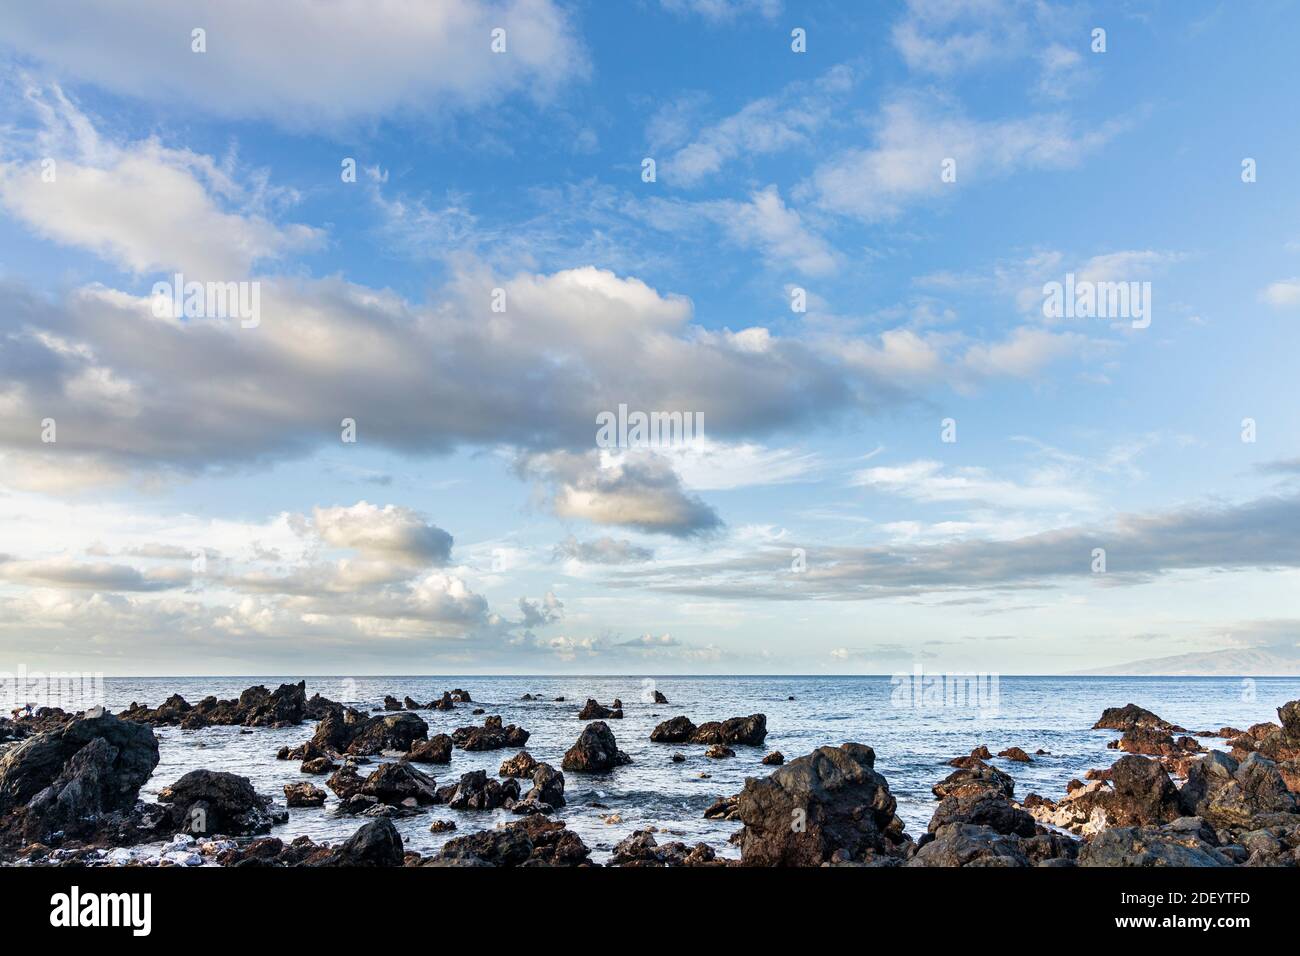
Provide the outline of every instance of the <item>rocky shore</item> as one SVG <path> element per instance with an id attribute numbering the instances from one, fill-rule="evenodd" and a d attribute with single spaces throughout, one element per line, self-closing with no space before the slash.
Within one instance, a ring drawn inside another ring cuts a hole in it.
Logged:
<path id="1" fill-rule="evenodd" d="M 630 762 L 608 721 L 623 721 L 624 702 L 587 699 L 559 768 L 525 750 L 531 732 L 475 706 L 470 693 L 457 687 L 426 703 L 390 695 L 370 713 L 307 692 L 301 683 L 249 688 L 236 699 L 189 702 L 175 694 L 155 708 L 133 703 L 116 716 L 98 709 L 74 715 L 47 708 L 24 720 L 0 720 L 0 863 L 22 865 L 423 866 L 595 866 L 589 846 L 561 820 L 567 773 L 596 779 Z M 1278 708 L 1279 722 L 1192 732 L 1134 704 L 1106 709 L 1091 729 L 1112 731 L 1117 760 L 1070 781 L 1061 795 L 1017 794 L 1016 768 L 1051 756 L 1010 746 L 997 754 L 1011 772 L 995 767 L 990 749 L 976 740 L 970 752 L 934 766 L 934 810 L 924 833 L 908 834 L 872 747 L 857 742 L 823 747 L 791 759 L 765 748 L 767 717 L 762 713 L 697 723 L 685 714 L 661 720 L 649 735 L 668 762 L 685 759 L 675 748 L 699 747 L 706 758 L 753 763 L 740 793 L 722 793 L 704 813 L 708 819 L 734 821 L 739 859 L 723 859 L 705 842 L 692 845 L 640 828 L 618 838 L 605 866 L 1294 866 L 1300 864 L 1300 700 Z M 242 776 L 216 769 L 191 770 L 158 791 L 155 803 L 140 798 L 160 761 L 156 727 L 286 728 L 304 725 L 311 736 L 266 758 L 299 762 L 303 780 L 285 785 L 283 806 Z M 453 837 L 431 854 L 407 850 L 394 821 L 423 816 L 434 833 L 458 827 L 436 814 L 440 806 L 459 812 L 498 811 L 519 819 Z M 281 824 L 292 832 L 294 810 L 322 807 L 357 824 L 352 837 L 333 843 L 270 835 Z M 454 751 L 503 751 L 499 771 L 471 770 L 440 782 L 429 770 L 452 762 Z M 418 711 L 463 709 L 482 719 L 433 736 Z M 158 849 L 143 859 L 129 849 L 146 844 Z"/>

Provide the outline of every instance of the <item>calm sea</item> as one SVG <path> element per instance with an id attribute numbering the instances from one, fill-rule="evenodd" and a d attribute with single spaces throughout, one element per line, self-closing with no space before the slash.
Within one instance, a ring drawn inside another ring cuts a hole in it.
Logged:
<path id="1" fill-rule="evenodd" d="M 824 745 L 853 741 L 871 745 L 912 835 L 923 833 L 935 805 L 929 788 L 951 770 L 943 762 L 984 743 L 994 752 L 1011 746 L 1051 752 L 1028 765 L 994 761 L 1017 780 L 1016 793 L 1061 797 L 1068 779 L 1113 762 L 1116 753 L 1105 748 L 1115 733 L 1089 730 L 1104 708 L 1134 702 L 1194 731 L 1277 720 L 1276 707 L 1300 696 L 1300 679 L 1002 677 L 994 688 L 984 682 L 982 698 L 930 703 L 891 677 L 664 677 L 652 683 L 671 701 L 666 706 L 644 703 L 648 683 L 641 677 L 408 677 L 308 678 L 307 690 L 360 708 L 371 709 L 388 693 L 425 702 L 456 686 L 469 690 L 476 702 L 451 712 L 419 711 L 433 734 L 483 720 L 470 714 L 473 705 L 532 731 L 527 749 L 539 760 L 558 765 L 584 725 L 576 716 L 586 698 L 623 699 L 626 718 L 608 722 L 633 763 L 603 777 L 566 774 L 568 805 L 560 815 L 601 859 L 632 830 L 651 826 L 666 831 L 658 840 L 707 841 L 723 855 L 738 855 L 727 839 L 740 825 L 706 820 L 701 814 L 716 798 L 740 791 L 745 777 L 769 773 L 758 761 L 767 750 L 779 749 L 790 759 Z M 210 768 L 242 774 L 283 805 L 283 784 L 304 779 L 296 763 L 275 760 L 277 749 L 309 738 L 312 725 L 244 734 L 232 726 L 193 731 L 160 728 L 161 761 L 142 794 L 147 798 L 191 769 Z M 738 747 L 735 759 L 706 759 L 703 746 L 652 745 L 648 735 L 657 722 L 683 713 L 697 723 L 760 712 L 767 715 L 768 738 L 763 748 Z M 154 706 L 174 692 L 194 703 L 208 694 L 232 698 L 250 684 L 277 685 L 294 677 L 107 678 L 104 687 L 107 706 L 116 712 L 134 700 Z M 409 848 L 428 853 L 455 834 L 431 834 L 428 825 L 434 817 L 455 819 L 459 835 L 516 818 L 508 813 L 456 812 L 442 807 L 396 822 Z M 296 809 L 277 835 L 335 841 L 352 834 L 362 821 L 336 815 L 333 793 L 321 809 Z M 511 751 L 472 753 L 456 750 L 450 766 L 423 766 L 443 784 L 480 767 L 494 774 Z M 670 762 L 675 750 L 687 755 L 684 763 Z M 542 699 L 522 702 L 525 692 Z"/>

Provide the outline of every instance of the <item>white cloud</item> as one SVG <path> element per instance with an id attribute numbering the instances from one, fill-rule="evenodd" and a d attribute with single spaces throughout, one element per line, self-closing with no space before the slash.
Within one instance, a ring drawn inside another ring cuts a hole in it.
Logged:
<path id="1" fill-rule="evenodd" d="M 1093 507 L 1093 497 L 1064 476 L 1054 473 L 1027 483 L 1018 483 L 994 477 L 983 468 L 971 467 L 950 468 L 934 460 L 917 460 L 898 466 L 882 466 L 861 470 L 853 476 L 852 483 L 857 486 L 926 503 L 957 503 L 980 504 L 1012 510 L 1039 509 L 1076 509 Z"/>
<path id="2" fill-rule="evenodd" d="M 1291 278 L 1270 283 L 1260 294 L 1262 300 L 1269 305 L 1278 308 L 1293 308 L 1300 305 L 1300 278 Z"/>
<path id="3" fill-rule="evenodd" d="M 821 165 L 795 195 L 808 195 L 825 210 L 870 221 L 896 217 L 909 204 L 960 189 L 966 183 L 990 180 L 1026 170 L 1067 168 L 1076 165 L 1084 155 L 1106 143 L 1120 128 L 1116 122 L 1078 130 L 1063 114 L 1043 114 L 1022 119 L 974 120 L 914 97 L 903 97 L 887 103 L 875 128 L 875 146 L 842 151 Z M 940 176 L 945 159 L 956 161 L 956 182 L 944 182 Z"/>
<path id="4" fill-rule="evenodd" d="M 778 15 L 782 10 L 783 5 L 782 0 L 660 0 L 665 9 L 681 14 L 693 14 L 715 23 L 729 22 L 745 14 L 756 14 L 769 19 Z"/>
<path id="5" fill-rule="evenodd" d="M 350 507 L 316 508 L 313 513 L 314 528 L 327 543 L 333 546 L 354 549 L 365 556 L 394 560 L 417 567 L 430 564 L 444 564 L 449 560 L 453 537 L 445 531 L 426 522 L 422 516 L 408 508 L 391 505 L 380 507 L 362 501 Z"/>
<path id="6" fill-rule="evenodd" d="M 58 243 L 87 249 L 127 271 L 139 274 L 178 269 L 190 274 L 188 278 L 237 279 L 248 275 L 254 263 L 318 245 L 324 237 L 319 230 L 301 225 L 279 226 L 249 207 L 255 198 L 210 158 L 185 150 L 170 149 L 153 139 L 119 145 L 102 139 L 87 117 L 78 111 L 56 86 L 49 93 L 48 102 L 35 91 L 45 123 L 34 149 L 22 156 L 0 153 L 0 205 L 37 235 Z M 44 180 L 44 159 L 53 158 L 55 178 L 51 183 Z"/>
<path id="7" fill-rule="evenodd" d="M 557 452 L 528 456 L 520 461 L 519 468 L 522 474 L 549 486 L 549 504 L 555 515 L 563 519 L 581 519 L 600 525 L 616 525 L 650 533 L 660 533 L 682 538 L 708 534 L 719 529 L 722 523 L 715 511 L 701 500 L 685 491 L 669 460 L 655 453 L 642 450 L 630 450 L 625 452 L 580 454 Z"/>
<path id="8" fill-rule="evenodd" d="M 963 356 L 964 367 L 978 377 L 1005 377 L 1028 378 L 1037 374 L 1052 362 L 1078 353 L 1088 340 L 1078 333 L 1055 333 L 1039 328 L 1021 327 L 1014 330 L 1010 337 L 1002 342 L 973 344 Z"/>
<path id="9" fill-rule="evenodd" d="M 267 119 L 298 130 L 382 116 L 395 111 L 434 112 L 448 108 L 476 107 L 516 92 L 544 98 L 570 78 L 584 75 L 588 64 L 565 11 L 550 0 L 391 0 L 378 5 L 368 0 L 339 0 L 325 5 L 308 0 L 201 0 L 183 5 L 164 0 L 134 0 L 109 6 L 90 0 L 72 0 L 58 5 L 26 4 L 13 8 L 0 22 L 0 42 L 68 77 L 93 83 L 113 92 L 147 100 L 189 105 L 222 117 Z M 506 29 L 507 53 L 490 51 L 492 29 Z M 191 52 L 191 30 L 206 29 L 206 53 Z"/>
<path id="10" fill-rule="evenodd" d="M 836 66 L 812 83 L 795 82 L 776 95 L 752 100 L 736 112 L 711 124 L 699 117 L 700 97 L 684 97 L 663 107 L 652 117 L 647 130 L 652 150 L 674 149 L 659 165 L 659 178 L 673 186 L 695 187 L 735 160 L 780 152 L 794 147 L 811 145 L 816 134 L 834 118 L 836 104 L 853 88 L 853 72 L 846 66 Z"/>
<path id="11" fill-rule="evenodd" d="M 949 74 L 1002 59 L 1024 43 L 1027 27 L 1023 14 L 1028 5 L 1010 0 L 908 0 L 906 15 L 893 27 L 892 38 L 895 46 L 911 69 L 936 74 Z"/>

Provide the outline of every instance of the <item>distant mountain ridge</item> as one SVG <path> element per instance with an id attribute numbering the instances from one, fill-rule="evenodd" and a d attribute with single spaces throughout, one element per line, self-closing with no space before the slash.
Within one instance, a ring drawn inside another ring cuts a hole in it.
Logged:
<path id="1" fill-rule="evenodd" d="M 1206 652 L 1200 652 L 1146 659 L 1107 667 L 1071 672 L 1083 676 L 1300 676 L 1300 653 L 1295 650 L 1281 651 L 1274 648 L 1252 649 L 1248 648 Z"/>

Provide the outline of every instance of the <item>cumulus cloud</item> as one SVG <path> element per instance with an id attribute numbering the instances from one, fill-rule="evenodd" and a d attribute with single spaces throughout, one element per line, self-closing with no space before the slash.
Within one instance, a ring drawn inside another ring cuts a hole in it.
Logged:
<path id="1" fill-rule="evenodd" d="M 522 626 L 526 628 L 538 628 L 561 620 L 564 615 L 564 605 L 553 592 L 548 591 L 541 600 L 533 600 L 523 597 L 519 599 L 518 605 L 522 615 Z"/>
<path id="2" fill-rule="evenodd" d="M 313 514 L 313 526 L 325 542 L 333 546 L 354 549 L 365 556 L 416 566 L 445 564 L 449 560 L 453 539 L 449 533 L 429 523 L 412 509 L 391 505 L 380 507 L 362 501 L 349 507 L 315 508 Z"/>
<path id="3" fill-rule="evenodd" d="M 324 234 L 310 226 L 275 224 L 255 209 L 259 196 L 211 158 L 188 150 L 168 148 L 155 139 L 118 144 L 102 138 L 88 118 L 72 105 L 57 86 L 47 91 L 27 90 L 43 121 L 32 148 L 0 152 L 0 204 L 34 233 L 59 244 L 87 249 L 128 272 L 142 274 L 174 269 L 189 273 L 189 278 L 234 280 L 247 276 L 255 263 L 320 245 Z M 45 181 L 47 159 L 53 161 L 54 181 Z"/>
<path id="4" fill-rule="evenodd" d="M 649 533 L 660 533 L 683 538 L 707 534 L 721 529 L 722 521 L 714 510 L 699 498 L 686 492 L 670 462 L 653 452 L 633 450 L 617 455 L 594 452 L 585 454 L 557 452 L 528 456 L 519 462 L 520 473 L 546 485 L 549 505 L 556 516 L 566 519 L 578 519 L 601 525 L 617 525 Z"/>
<path id="5" fill-rule="evenodd" d="M 544 98 L 572 78 L 585 75 L 588 63 L 565 10 L 551 0 L 392 0 L 378 6 L 366 0 L 341 0 L 325 5 L 306 0 L 292 0 L 271 4 L 253 0 L 205 0 L 180 6 L 167 0 L 134 0 L 108 7 L 90 0 L 72 0 L 58 5 L 28 4 L 14 8 L 0 23 L 0 43 L 61 74 L 128 96 L 165 103 L 183 103 L 225 118 L 270 120 L 297 130 L 372 118 L 398 111 L 427 112 L 478 107 L 517 92 Z M 508 54 L 493 54 L 490 45 L 494 28 L 506 30 Z M 191 30 L 206 29 L 206 53 L 191 51 Z"/>

